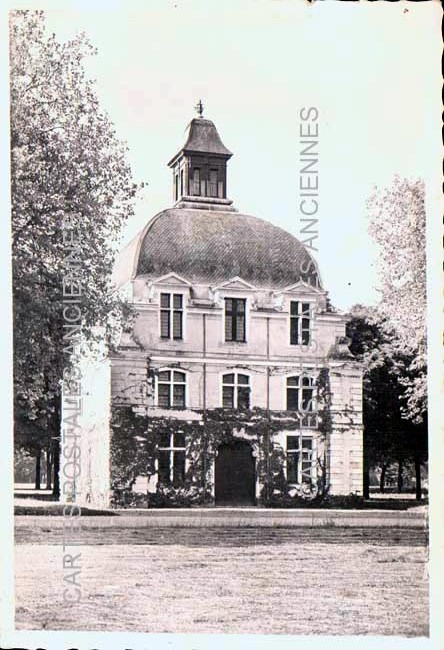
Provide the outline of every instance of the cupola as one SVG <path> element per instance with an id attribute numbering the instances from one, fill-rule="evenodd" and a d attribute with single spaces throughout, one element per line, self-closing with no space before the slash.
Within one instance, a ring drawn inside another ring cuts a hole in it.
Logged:
<path id="1" fill-rule="evenodd" d="M 234 210 L 230 208 L 232 201 L 227 198 L 227 161 L 231 158 L 232 154 L 224 145 L 213 122 L 203 117 L 203 106 L 200 100 L 195 108 L 199 116 L 191 120 L 187 128 L 187 137 L 184 145 L 168 164 L 173 172 L 173 199 L 175 207 L 197 207 L 201 209 L 213 209 Z"/>

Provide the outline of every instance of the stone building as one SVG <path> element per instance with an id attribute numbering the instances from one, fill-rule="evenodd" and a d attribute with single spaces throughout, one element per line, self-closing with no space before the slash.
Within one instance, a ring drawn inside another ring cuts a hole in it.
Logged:
<path id="1" fill-rule="evenodd" d="M 138 236 L 122 250 L 115 266 L 114 283 L 135 307 L 136 316 L 130 327 L 122 333 L 119 348 L 107 359 L 108 379 L 102 365 L 99 375 L 111 384 L 110 403 L 112 414 L 110 431 L 103 424 L 103 405 L 100 409 L 102 425 L 88 434 L 90 449 L 101 444 L 110 464 L 110 476 L 103 477 L 103 453 L 100 472 L 94 473 L 94 454 L 88 456 L 89 475 L 84 477 L 89 502 L 108 502 L 103 486 L 109 480 L 111 498 L 120 503 L 153 506 L 202 504 L 297 505 L 299 498 L 313 498 L 327 492 L 335 495 L 362 494 L 363 457 L 362 424 L 362 373 L 348 349 L 345 333 L 346 317 L 331 308 L 315 260 L 297 238 L 266 221 L 238 212 L 228 196 L 227 164 L 232 155 L 221 140 L 214 124 L 200 114 L 190 122 L 185 144 L 169 162 L 173 179 L 173 205 L 152 218 Z"/>

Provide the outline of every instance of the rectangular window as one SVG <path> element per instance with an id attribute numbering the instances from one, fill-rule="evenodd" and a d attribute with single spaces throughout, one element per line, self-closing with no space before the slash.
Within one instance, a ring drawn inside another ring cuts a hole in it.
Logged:
<path id="1" fill-rule="evenodd" d="M 161 293 L 160 300 L 160 318 L 161 338 L 164 338 L 183 339 L 183 294 L 177 294 Z"/>
<path id="2" fill-rule="evenodd" d="M 225 298 L 225 340 L 228 342 L 234 341 L 235 342 L 245 342 L 246 339 L 245 334 L 245 323 L 246 299 L 229 298 Z"/>
<path id="3" fill-rule="evenodd" d="M 182 485 L 185 477 L 185 437 L 183 433 L 167 433 L 162 435 L 159 441 L 158 456 L 158 479 L 160 483 L 167 485 L 172 485 L 175 487 Z"/>
<path id="4" fill-rule="evenodd" d="M 184 194 L 184 174 L 183 170 L 181 170 L 180 175 L 180 191 L 182 197 Z"/>
<path id="5" fill-rule="evenodd" d="M 313 474 L 314 464 L 313 441 L 311 437 L 305 437 L 293 435 L 287 436 L 287 481 L 290 483 L 300 484 L 302 483 L 311 485 L 313 481 Z"/>
<path id="6" fill-rule="evenodd" d="M 302 303 L 298 301 L 290 301 L 290 345 L 310 345 L 310 303 Z"/>
<path id="7" fill-rule="evenodd" d="M 175 174 L 175 198 L 176 202 L 178 200 L 179 190 L 179 178 L 178 174 Z"/>

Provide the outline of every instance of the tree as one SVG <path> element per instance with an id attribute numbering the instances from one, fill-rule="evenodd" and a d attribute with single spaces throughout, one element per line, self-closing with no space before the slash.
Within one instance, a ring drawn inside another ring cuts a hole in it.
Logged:
<path id="1" fill-rule="evenodd" d="M 424 181 L 403 179 L 396 177 L 391 186 L 380 191 L 376 189 L 369 201 L 370 233 L 379 246 L 379 257 L 378 261 L 381 297 L 379 308 L 397 333 L 397 347 L 409 360 L 402 377 L 406 397 L 403 407 L 403 416 L 408 423 L 411 434 L 419 436 L 414 445 L 417 499 L 421 499 L 421 463 L 425 460 L 427 452 L 427 390 L 426 327 L 426 226 Z"/>
<path id="2" fill-rule="evenodd" d="M 364 372 L 363 391 L 364 453 L 364 497 L 369 498 L 369 469 L 378 465 L 381 469 L 380 490 L 384 492 L 385 474 L 389 465 L 396 462 L 398 466 L 398 489 L 402 490 L 402 470 L 406 462 L 410 460 L 415 461 L 417 498 L 421 499 L 421 486 L 417 458 L 423 460 L 426 456 L 427 447 L 424 424 L 405 418 L 406 405 L 408 400 L 407 380 L 412 361 L 409 351 L 401 351 L 396 329 L 390 328 L 385 317 L 375 308 L 356 305 L 351 310 L 351 319 L 347 326 L 347 333 L 351 340 L 350 350 L 363 365 Z"/>
<path id="3" fill-rule="evenodd" d="M 369 495 L 369 471 L 371 467 L 377 466 L 381 467 L 380 489 L 383 493 L 387 467 L 393 462 L 403 460 L 405 443 L 404 436 L 405 423 L 402 418 L 402 409 L 405 389 L 399 379 L 403 361 L 396 353 L 395 336 L 393 329 L 391 332 L 376 308 L 355 305 L 351 311 L 351 319 L 347 326 L 347 333 L 351 340 L 350 350 L 363 365 L 364 370 L 363 393 L 364 449 L 364 492 L 367 499 Z"/>
<path id="4" fill-rule="evenodd" d="M 137 187 L 132 181 L 126 147 L 117 137 L 109 118 L 101 108 L 92 81 L 87 78 L 84 69 L 84 58 L 96 52 L 83 34 L 65 43 L 59 43 L 54 35 L 46 36 L 44 13 L 39 11 L 13 11 L 10 21 L 11 172 L 13 260 L 15 442 L 37 455 L 41 449 L 53 449 L 54 491 L 59 489 L 57 477 L 60 425 L 61 381 L 63 370 L 71 361 L 64 351 L 66 344 L 63 314 L 64 286 L 72 280 L 72 267 L 67 268 L 67 228 L 80 234 L 82 244 L 76 249 L 75 280 L 80 287 L 81 333 L 84 340 L 93 340 L 95 325 L 109 325 L 109 314 L 120 314 L 120 304 L 111 287 L 110 278 L 116 248 L 115 243 L 123 224 L 133 213 Z"/>
<path id="5" fill-rule="evenodd" d="M 427 406 L 426 316 L 426 223 L 424 189 L 424 181 L 395 178 L 392 185 L 382 190 L 375 190 L 368 203 L 370 219 L 369 232 L 379 246 L 378 266 L 381 297 L 379 308 L 389 324 L 396 330 L 399 349 L 409 352 L 411 359 L 406 380 L 407 399 L 404 409 L 405 417 L 419 424 L 423 422 L 426 414 Z"/>

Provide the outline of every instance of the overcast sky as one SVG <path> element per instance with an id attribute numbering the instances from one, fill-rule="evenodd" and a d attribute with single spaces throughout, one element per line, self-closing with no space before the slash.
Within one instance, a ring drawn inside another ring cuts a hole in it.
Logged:
<path id="1" fill-rule="evenodd" d="M 83 29 L 99 52 L 88 64 L 90 75 L 97 79 L 97 91 L 117 129 L 118 135 L 128 143 L 135 180 L 149 183 L 137 213 L 124 232 L 124 243 L 137 233 L 154 214 L 172 204 L 171 172 L 165 165 L 183 144 L 185 127 L 194 115 L 193 107 L 200 97 L 205 105 L 204 116 L 214 121 L 224 143 L 234 154 L 229 164 L 228 193 L 240 211 L 262 217 L 300 237 L 301 215 L 298 208 L 299 154 L 299 109 L 305 106 L 315 106 L 319 109 L 320 195 L 318 259 L 324 284 L 337 308 L 346 309 L 358 302 L 370 304 L 377 301 L 374 247 L 368 237 L 365 203 L 374 185 L 387 185 L 394 175 L 427 178 L 439 111 L 439 12 L 435 3 L 356 3 L 263 1 L 185 2 L 156 2 L 132 3 L 108 2 L 111 11 L 80 10 L 82 3 L 74 3 L 76 11 L 47 11 L 47 25 L 62 41 Z"/>

